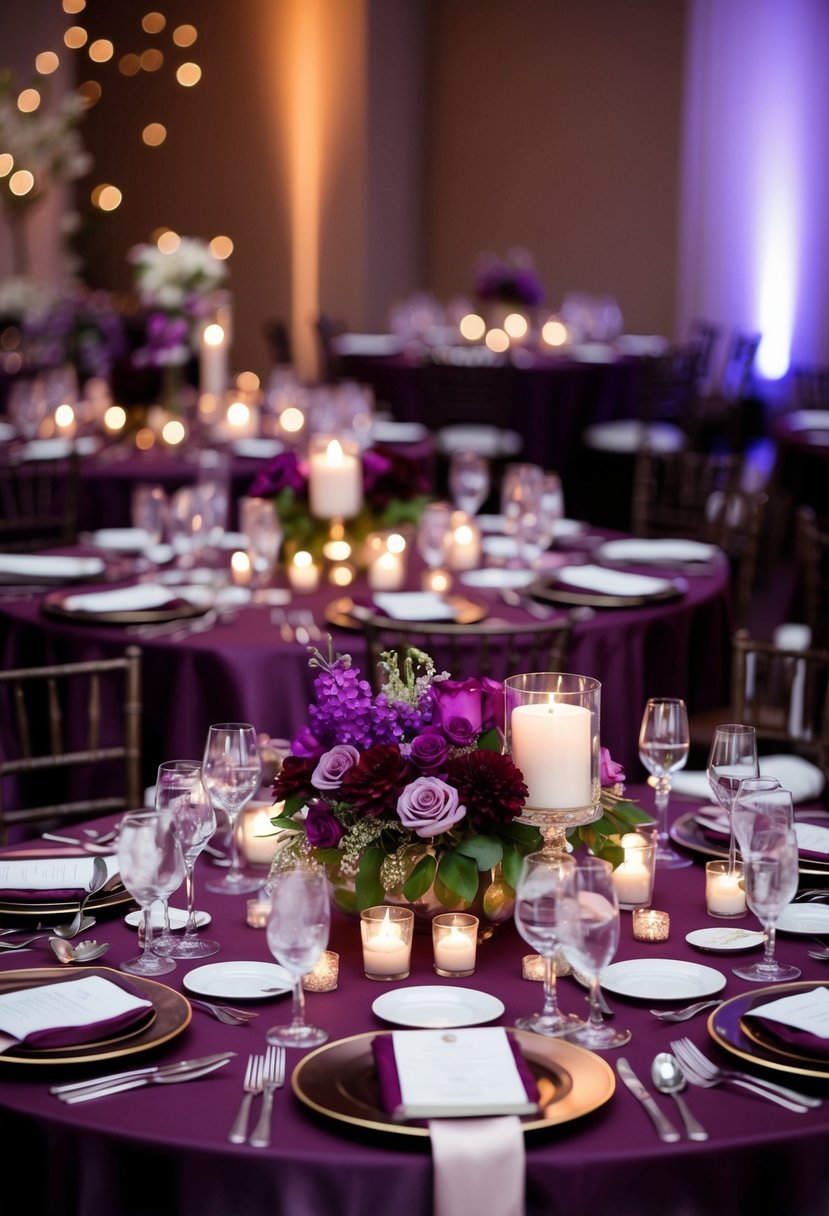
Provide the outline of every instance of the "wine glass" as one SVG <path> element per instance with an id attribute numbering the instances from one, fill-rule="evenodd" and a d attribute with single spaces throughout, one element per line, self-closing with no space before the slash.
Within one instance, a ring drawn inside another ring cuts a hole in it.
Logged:
<path id="1" fill-rule="evenodd" d="M 448 503 L 440 502 L 427 503 L 421 514 L 418 524 L 416 541 L 418 552 L 430 570 L 438 570 L 445 567 L 448 563 L 452 542 L 452 530 L 451 526 L 452 508 Z"/>
<path id="2" fill-rule="evenodd" d="M 470 515 L 474 515 L 484 503 L 490 491 L 490 468 L 488 460 L 476 450 L 461 449 L 453 452 L 450 463 L 449 474 L 449 487 L 453 502 L 456 507 Z"/>
<path id="3" fill-rule="evenodd" d="M 787 822 L 787 826 L 794 827 L 793 805 L 790 792 L 782 790 L 781 783 L 775 778 L 768 776 L 746 778 L 740 783 L 734 801 L 731 818 L 735 838 L 742 857 L 749 851 L 752 833 L 765 817 L 780 818 Z"/>
<path id="4" fill-rule="evenodd" d="M 121 821 L 117 852 L 120 876 L 125 888 L 141 907 L 143 914 L 143 952 L 139 957 L 120 963 L 120 970 L 147 976 L 163 975 L 177 966 L 172 959 L 162 958 L 154 953 L 151 909 L 154 901 L 178 888 L 185 877 L 184 857 L 172 817 L 169 813 L 152 810 L 126 814 Z"/>
<path id="5" fill-rule="evenodd" d="M 313 968 L 328 943 L 330 927 L 330 890 L 325 870 L 311 862 L 303 862 L 295 866 L 278 871 L 270 884 L 271 909 L 267 927 L 268 946 L 275 959 L 290 973 L 293 983 L 292 1019 L 290 1024 L 275 1026 L 267 1032 L 267 1042 L 279 1046 L 306 1048 L 320 1045 L 328 1039 L 328 1032 L 305 1021 L 305 1002 L 302 977 Z"/>
<path id="6" fill-rule="evenodd" d="M 776 924 L 782 911 L 792 900 L 797 890 L 799 874 L 799 859 L 797 838 L 793 827 L 785 826 L 785 820 L 772 820 L 762 827 L 757 826 L 752 833 L 749 849 L 743 858 L 747 904 L 761 922 L 765 938 L 764 958 L 761 962 L 733 968 L 733 973 L 740 978 L 752 982 L 771 983 L 794 980 L 802 973 L 796 966 L 779 964 L 775 958 Z"/>
<path id="7" fill-rule="evenodd" d="M 715 729 L 709 754 L 706 773 L 710 787 L 720 805 L 726 812 L 730 823 L 729 862 L 729 872 L 734 871 L 736 860 L 736 843 L 731 815 L 733 804 L 741 781 L 747 778 L 759 777 L 759 767 L 756 732 L 752 726 L 733 724 L 720 724 Z"/>
<path id="8" fill-rule="evenodd" d="M 275 566 L 283 539 L 282 530 L 276 508 L 271 500 L 257 497 L 242 497 L 238 504 L 240 527 L 247 540 L 247 546 L 258 586 L 266 585 Z"/>
<path id="9" fill-rule="evenodd" d="M 167 496 L 163 486 L 156 484 L 139 484 L 134 487 L 131 498 L 131 518 L 133 526 L 145 531 L 153 544 L 160 544 L 165 534 L 167 511 Z"/>
<path id="10" fill-rule="evenodd" d="M 604 1022 L 601 1009 L 600 989 L 601 971 L 615 956 L 620 934 L 620 914 L 610 863 L 593 855 L 580 860 L 570 871 L 559 889 L 556 901 L 556 912 L 559 940 L 565 957 L 574 970 L 588 979 L 590 992 L 590 1012 L 588 1022 L 567 1037 L 592 1050 L 604 1050 L 619 1047 L 630 1041 L 630 1030 L 615 1030 Z"/>
<path id="11" fill-rule="evenodd" d="M 527 510 L 539 509 L 544 491 L 544 471 L 541 466 L 529 463 L 515 462 L 507 465 L 502 479 L 500 495 L 501 512 L 504 516 L 505 530 L 508 534 L 515 534 L 519 518 Z"/>
<path id="12" fill-rule="evenodd" d="M 654 787 L 657 830 L 656 866 L 664 868 L 682 868 L 692 864 L 691 859 L 681 856 L 670 846 L 668 832 L 668 807 L 671 785 L 671 774 L 687 764 L 690 742 L 688 716 L 685 702 L 677 698 L 656 697 L 647 700 L 639 732 L 639 757 L 651 775 L 650 782 Z"/>
<path id="13" fill-rule="evenodd" d="M 261 878 L 246 874 L 241 865 L 238 842 L 237 824 L 242 811 L 258 789 L 261 781 L 261 759 L 255 728 L 248 723 L 229 722 L 211 725 L 208 732 L 202 764 L 202 779 L 213 807 L 224 811 L 230 823 L 230 867 L 221 877 L 208 881 L 207 888 L 214 893 L 229 894 L 241 894 L 258 890 L 261 885 Z"/>
<path id="14" fill-rule="evenodd" d="M 165 761 L 158 768 L 155 798 L 156 810 L 170 812 L 177 829 L 185 864 L 185 886 L 187 897 L 187 921 L 184 934 L 180 938 L 166 932 L 155 944 L 155 952 L 167 958 L 191 959 L 207 957 L 218 952 L 220 948 L 218 941 L 198 936 L 195 907 L 194 867 L 197 858 L 216 829 L 216 815 L 202 781 L 201 766 L 197 761 Z"/>
<path id="15" fill-rule="evenodd" d="M 516 927 L 523 938 L 543 958 L 544 966 L 543 1006 L 541 1012 L 517 1019 L 515 1024 L 518 1028 L 552 1036 L 569 1035 L 586 1024 L 574 1014 L 565 1014 L 557 1007 L 555 957 L 559 943 L 557 928 L 556 901 L 558 893 L 575 863 L 570 857 L 551 858 L 539 852 L 524 857 L 516 889 L 514 916 Z"/>

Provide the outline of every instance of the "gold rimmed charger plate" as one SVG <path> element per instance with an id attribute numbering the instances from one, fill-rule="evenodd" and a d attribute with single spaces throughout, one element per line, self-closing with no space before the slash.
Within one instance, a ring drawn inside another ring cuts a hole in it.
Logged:
<path id="1" fill-rule="evenodd" d="M 681 578 L 665 579 L 665 587 L 648 593 L 625 595 L 582 589 L 571 583 L 558 579 L 554 575 L 532 583 L 527 589 L 527 593 L 536 599 L 564 605 L 600 608 L 626 608 L 655 605 L 678 599 L 688 591 L 688 584 Z"/>
<path id="2" fill-rule="evenodd" d="M 179 600 L 152 608 L 118 609 L 97 612 L 72 607 L 66 602 L 79 593 L 77 588 L 66 588 L 47 593 L 42 600 L 41 608 L 46 615 L 65 620 L 89 623 L 126 625 L 158 623 L 203 616 L 211 606 L 209 602 L 198 603 Z"/>
<path id="3" fill-rule="evenodd" d="M 413 1137 L 429 1137 L 429 1127 L 394 1122 L 381 1106 L 371 1041 L 375 1036 L 395 1033 L 389 1030 L 365 1033 L 324 1045 L 305 1057 L 294 1070 L 292 1084 L 296 1096 L 310 1109 L 335 1120 L 375 1131 Z M 522 1116 L 521 1121 L 524 1132 L 544 1129 L 582 1117 L 606 1103 L 615 1091 L 615 1079 L 612 1069 L 600 1056 L 563 1039 L 547 1038 L 527 1032 L 507 1030 L 518 1038 L 526 1062 L 538 1085 L 541 1115 Z"/>
<path id="4" fill-rule="evenodd" d="M 69 982 L 82 976 L 95 975 L 112 980 L 126 982 L 143 998 L 152 1002 L 152 1010 L 146 1021 L 127 1029 L 124 1033 L 81 1045 L 39 1050 L 34 1049 L 14 1048 L 0 1055 L 0 1064 L 51 1066 L 81 1064 L 130 1056 L 151 1050 L 173 1039 L 186 1028 L 192 1016 L 191 1006 L 185 997 L 164 985 L 145 977 L 125 973 L 104 967 L 85 966 L 81 972 L 63 968 L 38 968 L 0 973 L 0 994 L 48 984 Z"/>
<path id="5" fill-rule="evenodd" d="M 12 901 L 0 899 L 0 918 L 13 917 L 23 917 L 41 919 L 59 919 L 76 913 L 80 902 L 85 893 L 79 892 L 77 898 L 54 901 Z M 92 913 L 120 907 L 132 901 L 132 896 L 120 882 L 113 889 L 90 896 L 85 905 L 85 912 Z"/>
<path id="6" fill-rule="evenodd" d="M 829 1056 L 824 1058 L 796 1056 L 791 1049 L 774 1045 L 763 1035 L 763 1042 L 756 1031 L 747 1032 L 743 1016 L 758 1005 L 774 999 L 827 986 L 829 981 L 795 981 L 775 984 L 736 996 L 724 1002 L 710 1014 L 707 1025 L 711 1038 L 732 1055 L 759 1066 L 781 1072 L 825 1079 L 829 1076 Z"/>
<path id="7" fill-rule="evenodd" d="M 728 840 L 724 837 L 721 843 L 706 836 L 701 826 L 695 819 L 696 812 L 689 812 L 678 817 L 669 828 L 669 835 L 674 842 L 691 851 L 707 856 L 721 858 L 728 858 Z M 829 862 L 821 862 L 810 858 L 806 859 L 801 857 L 799 863 L 799 874 L 829 879 Z"/>
<path id="8" fill-rule="evenodd" d="M 445 620 L 433 618 L 421 621 L 404 621 L 385 616 L 382 612 L 367 605 L 356 604 L 350 597 L 341 597 L 328 604 L 325 609 L 325 618 L 327 622 L 340 628 L 352 630 L 360 628 L 360 619 L 370 616 L 388 621 L 390 629 L 397 625 L 406 625 L 415 627 L 419 624 L 438 626 L 442 624 L 471 624 L 483 620 L 487 614 L 487 605 L 456 595 L 446 595 L 443 600 L 451 607 L 453 615 Z"/>

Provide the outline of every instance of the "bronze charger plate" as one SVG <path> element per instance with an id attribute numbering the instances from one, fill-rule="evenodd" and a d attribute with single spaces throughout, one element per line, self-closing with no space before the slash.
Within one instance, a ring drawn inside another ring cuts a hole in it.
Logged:
<path id="1" fill-rule="evenodd" d="M 552 574 L 531 584 L 525 591 L 534 598 L 558 604 L 599 608 L 626 608 L 666 603 L 682 597 L 688 590 L 688 583 L 682 578 L 665 579 L 663 588 L 647 593 L 624 595 L 581 588 Z"/>
<path id="2" fill-rule="evenodd" d="M 0 994 L 53 983 L 67 982 L 89 974 L 116 981 L 126 981 L 143 998 L 152 1002 L 152 1008 L 146 1020 L 125 1030 L 123 1034 L 110 1035 L 96 1042 L 58 1048 L 40 1049 L 13 1048 L 0 1055 L 0 1064 L 51 1066 L 87 1063 L 130 1056 L 156 1048 L 180 1034 L 190 1022 L 193 1010 L 186 998 L 172 989 L 151 979 L 118 971 L 105 967 L 84 966 L 82 973 L 68 968 L 38 968 L 0 973 Z"/>
<path id="3" fill-rule="evenodd" d="M 44 595 L 41 606 L 44 614 L 65 620 L 88 623 L 125 625 L 158 623 L 202 616 L 210 609 L 210 602 L 194 603 L 181 599 L 172 599 L 167 603 L 152 608 L 118 609 L 100 612 L 74 608 L 66 602 L 79 593 L 77 588 L 55 590 Z"/>
<path id="4" fill-rule="evenodd" d="M 370 616 L 388 620 L 390 629 L 398 625 L 416 627 L 419 623 L 437 626 L 444 624 L 471 624 L 480 621 L 486 617 L 488 611 L 486 605 L 458 595 L 446 595 L 443 600 L 451 607 L 453 614 L 451 618 L 441 619 L 429 618 L 421 622 L 387 617 L 377 608 L 373 608 L 369 605 L 357 603 L 349 597 L 341 597 L 327 605 L 325 609 L 325 618 L 327 622 L 340 628 L 351 630 L 360 628 L 360 619 Z"/>
<path id="5" fill-rule="evenodd" d="M 371 1042 L 376 1035 L 393 1034 L 388 1030 L 365 1033 L 324 1045 L 302 1059 L 294 1070 L 292 1081 L 294 1093 L 309 1108 L 332 1119 L 371 1130 L 412 1137 L 429 1138 L 428 1126 L 395 1123 L 381 1105 Z M 523 1132 L 540 1130 L 584 1116 L 607 1102 L 615 1091 L 615 1079 L 612 1069 L 600 1056 L 563 1039 L 547 1038 L 527 1032 L 508 1029 L 520 1042 L 526 1062 L 538 1085 L 540 1114 L 521 1116 Z"/>

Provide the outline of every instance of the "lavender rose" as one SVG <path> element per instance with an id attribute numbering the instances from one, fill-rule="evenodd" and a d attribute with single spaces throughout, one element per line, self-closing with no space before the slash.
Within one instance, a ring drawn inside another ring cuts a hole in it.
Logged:
<path id="1" fill-rule="evenodd" d="M 337 790 L 341 785 L 344 774 L 359 761 L 359 751 L 354 747 L 347 744 L 338 744 L 322 755 L 312 775 L 312 782 L 319 790 Z"/>
<path id="2" fill-rule="evenodd" d="M 305 823 L 306 838 L 313 847 L 328 848 L 336 847 L 344 834 L 344 828 L 336 818 L 328 804 L 321 800 L 315 800 L 309 803 Z"/>
<path id="3" fill-rule="evenodd" d="M 408 784 L 403 790 L 397 802 L 397 812 L 403 826 L 414 831 L 416 835 L 425 838 L 433 837 L 449 829 L 465 816 L 465 807 L 459 804 L 457 791 L 440 779 L 433 776 L 423 776 Z"/>
<path id="4" fill-rule="evenodd" d="M 446 740 L 437 730 L 428 730 L 416 736 L 412 741 L 410 747 L 409 757 L 422 774 L 435 774 L 443 768 L 446 762 L 448 751 Z"/>
<path id="5" fill-rule="evenodd" d="M 600 747 L 600 781 L 603 786 L 608 786 L 613 785 L 619 782 L 624 782 L 626 778 L 622 766 L 613 760 L 607 747 Z"/>
<path id="6" fill-rule="evenodd" d="M 460 716 L 452 716 L 442 723 L 443 730 L 451 743 L 457 747 L 466 747 L 474 744 L 479 732 L 467 718 Z"/>

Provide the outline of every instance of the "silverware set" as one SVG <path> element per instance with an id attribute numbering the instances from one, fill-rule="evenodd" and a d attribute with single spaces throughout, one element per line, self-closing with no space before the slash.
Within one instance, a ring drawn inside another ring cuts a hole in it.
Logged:
<path id="1" fill-rule="evenodd" d="M 274 1092 L 285 1083 L 285 1048 L 268 1046 L 264 1055 L 252 1053 L 248 1059 L 243 1084 L 243 1096 L 238 1112 L 228 1135 L 230 1143 L 248 1143 L 257 1147 L 265 1147 L 269 1144 Z M 263 1095 L 262 1111 L 254 1129 L 248 1137 L 248 1124 L 253 1097 Z"/>
<path id="2" fill-rule="evenodd" d="M 308 609 L 297 609 L 287 610 L 281 607 L 276 607 L 271 610 L 270 618 L 271 624 L 278 628 L 282 640 L 286 642 L 296 642 L 307 646 L 310 642 L 322 640 L 325 632 L 316 625 L 312 611 Z"/>
<path id="3" fill-rule="evenodd" d="M 671 1042 L 670 1046 L 678 1061 L 686 1080 L 694 1086 L 709 1088 L 724 1084 L 729 1084 L 760 1096 L 796 1113 L 804 1113 L 809 1109 L 818 1107 L 822 1104 L 821 1100 L 760 1077 L 734 1070 L 722 1069 L 701 1052 L 689 1038 L 682 1038 Z"/>
<path id="4" fill-rule="evenodd" d="M 109 1075 L 92 1080 L 68 1083 L 49 1087 L 51 1093 L 67 1104 L 73 1104 L 155 1084 L 172 1084 L 201 1078 L 210 1074 L 227 1064 L 235 1056 L 235 1052 L 224 1052 L 215 1055 L 168 1065 L 147 1067 Z"/>
<path id="5" fill-rule="evenodd" d="M 190 617 L 183 621 L 179 619 L 143 625 L 128 626 L 126 632 L 132 636 L 145 639 L 166 638 L 173 641 L 177 641 L 192 635 L 209 631 L 218 626 L 231 623 L 238 618 L 238 608 L 233 606 L 219 608 L 215 607 L 209 609 L 200 616 Z"/>

